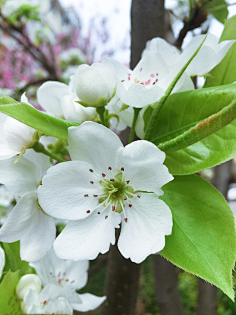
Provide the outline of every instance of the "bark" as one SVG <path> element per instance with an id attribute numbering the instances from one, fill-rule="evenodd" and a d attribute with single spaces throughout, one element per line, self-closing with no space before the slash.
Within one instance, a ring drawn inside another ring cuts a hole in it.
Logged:
<path id="1" fill-rule="evenodd" d="M 201 279 L 198 279 L 198 302 L 197 315 L 217 315 L 217 288 Z M 231 179 L 231 170 L 232 160 L 222 164 L 215 167 L 214 170 L 215 174 L 212 183 L 223 195 L 226 199 L 227 195 L 228 189 Z"/>
<path id="2" fill-rule="evenodd" d="M 131 62 L 130 64 L 132 70 L 139 61 L 141 57 L 142 52 L 145 47 L 147 41 L 155 37 L 160 37 L 164 38 L 165 30 L 165 24 L 164 19 L 165 15 L 164 6 L 164 0 L 133 0 L 131 8 Z"/>
<path id="3" fill-rule="evenodd" d="M 178 287 L 178 283 L 177 268 L 173 264 L 169 262 L 160 255 L 154 255 L 154 264 L 155 286 L 155 294 L 158 304 L 159 310 L 161 315 L 184 315 L 184 311 L 179 292 Z"/>

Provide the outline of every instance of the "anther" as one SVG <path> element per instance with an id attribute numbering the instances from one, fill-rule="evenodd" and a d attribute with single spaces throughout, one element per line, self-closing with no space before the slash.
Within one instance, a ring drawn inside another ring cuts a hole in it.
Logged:
<path id="1" fill-rule="evenodd" d="M 98 195 L 93 195 L 93 197 L 98 197 Z"/>
<path id="2" fill-rule="evenodd" d="M 130 209 L 132 206 L 132 204 L 129 204 Z"/>
<path id="3" fill-rule="evenodd" d="M 127 200 L 127 197 L 124 197 L 124 200 Z"/>
<path id="4" fill-rule="evenodd" d="M 158 79 L 156 79 L 155 82 L 158 82 Z"/>
<path id="5" fill-rule="evenodd" d="M 126 218 L 124 220 L 127 224 L 128 219 Z"/>
<path id="6" fill-rule="evenodd" d="M 97 212 L 97 214 L 100 214 L 100 212 Z"/>
<path id="7" fill-rule="evenodd" d="M 92 181 L 89 182 L 92 184 L 94 184 L 94 182 Z"/>
<path id="8" fill-rule="evenodd" d="M 121 82 L 124 82 L 126 80 L 121 80 Z"/>
<path id="9" fill-rule="evenodd" d="M 142 69 L 142 67 L 140 70 L 141 73 Z"/>
<path id="10" fill-rule="evenodd" d="M 110 179 L 111 182 L 114 182 L 114 179 Z"/>
<path id="11" fill-rule="evenodd" d="M 124 171 L 124 167 L 123 168 L 122 166 L 121 171 Z"/>
<path id="12" fill-rule="evenodd" d="M 90 210 L 87 210 L 86 213 L 90 213 Z"/>
<path id="13" fill-rule="evenodd" d="M 142 196 L 138 195 L 136 196 L 139 198 Z"/>
<path id="14" fill-rule="evenodd" d="M 127 180 L 126 183 L 129 184 L 130 182 L 130 180 Z"/>
<path id="15" fill-rule="evenodd" d="M 89 195 L 87 194 L 85 194 L 84 197 L 89 197 Z"/>
<path id="16" fill-rule="evenodd" d="M 43 303 L 45 305 L 47 303 L 46 299 Z"/>
<path id="17" fill-rule="evenodd" d="M 112 170 L 112 169 L 109 165 L 108 170 Z"/>
<path id="18" fill-rule="evenodd" d="M 108 216 L 109 215 L 105 216 L 105 219 L 109 218 L 108 217 Z"/>
<path id="19" fill-rule="evenodd" d="M 115 206 L 112 205 L 112 211 L 116 210 L 115 209 Z"/>
<path id="20" fill-rule="evenodd" d="M 89 169 L 90 172 L 95 172 L 91 169 Z"/>
<path id="21" fill-rule="evenodd" d="M 105 177 L 106 176 L 103 172 L 102 175 L 102 177 Z"/>
<path id="22" fill-rule="evenodd" d="M 153 82 L 152 85 L 155 85 L 156 83 L 157 82 Z"/>

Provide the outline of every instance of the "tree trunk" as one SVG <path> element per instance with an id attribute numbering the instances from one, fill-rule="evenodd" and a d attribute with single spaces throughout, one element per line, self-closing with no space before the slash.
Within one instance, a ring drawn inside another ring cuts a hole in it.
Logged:
<path id="1" fill-rule="evenodd" d="M 161 315 L 184 315 L 184 311 L 181 300 L 178 288 L 178 284 L 177 269 L 173 264 L 169 262 L 160 255 L 154 255 L 154 264 L 155 286 L 155 294 L 158 304 L 159 310 Z"/>
<path id="2" fill-rule="evenodd" d="M 197 315 L 217 315 L 217 288 L 201 279 L 198 279 L 198 304 Z M 220 165 L 219 165 L 214 168 L 215 173 L 212 183 L 222 194 L 226 199 L 231 176 L 231 167 L 232 161 L 229 161 Z"/>

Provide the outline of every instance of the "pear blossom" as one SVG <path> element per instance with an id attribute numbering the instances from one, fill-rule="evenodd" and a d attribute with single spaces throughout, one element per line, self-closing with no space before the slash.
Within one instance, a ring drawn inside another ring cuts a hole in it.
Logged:
<path id="1" fill-rule="evenodd" d="M 87 311 L 95 309 L 103 303 L 106 297 L 98 297 L 89 293 L 81 294 L 76 293 L 76 290 L 80 290 L 82 288 L 86 285 L 88 276 L 87 272 L 90 263 L 86 260 L 76 262 L 69 260 L 63 260 L 57 257 L 52 247 L 42 259 L 36 262 L 30 263 L 31 266 L 35 269 L 37 274 L 40 278 L 44 286 L 50 283 L 53 283 L 61 288 L 59 295 L 67 300 L 73 308 L 74 310 L 81 311 Z"/>
<path id="2" fill-rule="evenodd" d="M 0 160 L 8 159 L 18 154 L 22 153 L 28 148 L 32 146 L 34 142 L 34 137 L 35 129 L 32 128 L 20 122 L 13 118 L 2 113 L 0 113 Z M 25 102 L 27 99 L 23 93 L 20 101 Z"/>
<path id="3" fill-rule="evenodd" d="M 204 43 L 200 50 L 196 56 L 191 62 L 186 71 L 190 76 L 201 75 L 207 74 L 210 71 L 222 60 L 230 48 L 235 42 L 235 40 L 226 40 L 219 43 L 219 38 L 209 33 Z M 161 56 L 172 61 L 173 66 L 176 66 L 176 73 L 181 69 L 194 53 L 200 45 L 204 39 L 206 35 L 198 35 L 193 38 L 183 50 L 181 54 L 177 49 L 160 38 L 155 38 L 147 42 L 144 54 L 148 51 L 148 52 L 152 52 L 163 55 Z"/>
<path id="4" fill-rule="evenodd" d="M 4 250 L 0 247 L 0 280 L 1 278 L 3 269 L 5 265 L 5 254 Z"/>
<path id="5" fill-rule="evenodd" d="M 19 160 L 17 164 L 13 164 L 15 159 L 13 158 L 6 160 L 0 161 L 0 182 L 4 184 L 9 192 L 15 197 L 18 202 L 12 210 L 0 230 L 0 241 L 10 243 L 20 240 L 20 255 L 22 260 L 32 261 L 41 259 L 51 247 L 55 237 L 56 231 L 54 219 L 46 214 L 38 204 L 38 200 L 37 189 L 41 182 L 43 176 L 50 165 L 49 158 L 41 153 L 37 153 L 32 150 L 27 150 L 23 157 Z"/>
<path id="6" fill-rule="evenodd" d="M 91 120 L 95 118 L 97 114 L 95 108 L 87 108 L 76 102 L 79 100 L 76 94 L 75 89 L 75 80 L 74 76 L 71 76 L 69 85 L 62 83 L 54 81 L 48 81 L 41 85 L 37 92 L 37 99 L 41 107 L 49 114 L 59 118 L 64 118 L 67 120 L 75 122 L 80 123 L 87 120 Z"/>
<path id="7" fill-rule="evenodd" d="M 95 259 L 99 253 L 104 253 L 108 251 L 111 244 L 115 244 L 115 229 L 121 224 L 121 231 L 118 243 L 118 247 L 122 255 L 137 263 L 141 262 L 149 255 L 160 251 L 165 245 L 165 235 L 170 235 L 172 230 L 172 216 L 169 207 L 157 197 L 163 194 L 161 187 L 173 179 L 164 165 L 165 154 L 158 149 L 154 144 L 143 140 L 134 142 L 124 147 L 117 135 L 103 126 L 92 122 L 86 122 L 78 127 L 69 127 L 68 132 L 69 151 L 73 161 L 61 163 L 49 169 L 39 188 L 39 203 L 46 213 L 55 217 L 70 220 L 53 244 L 57 256 L 63 259 L 80 260 Z"/>
<path id="8" fill-rule="evenodd" d="M 104 64 L 98 63 L 94 63 L 90 66 L 85 64 L 79 66 L 75 76 L 76 93 L 79 98 L 83 104 L 87 106 L 94 107 L 99 107 L 101 99 L 105 99 L 107 103 L 111 100 L 114 94 L 116 87 L 116 78 L 114 70 L 107 68 Z"/>

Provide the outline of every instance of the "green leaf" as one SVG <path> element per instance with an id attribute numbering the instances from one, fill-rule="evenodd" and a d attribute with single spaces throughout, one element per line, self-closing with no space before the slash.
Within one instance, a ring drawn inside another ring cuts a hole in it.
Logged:
<path id="1" fill-rule="evenodd" d="M 19 275 L 19 271 L 13 272 L 9 271 L 4 277 L 3 280 L 0 285 L 0 315 L 12 314 L 16 315 L 20 315 L 22 314 L 20 306 L 21 302 L 17 297 L 15 294 L 15 289 L 20 277 Z"/>
<path id="2" fill-rule="evenodd" d="M 173 227 L 172 234 L 166 237 L 166 244 L 160 254 L 173 263 L 181 268 L 202 278 L 218 287 L 234 301 L 234 292 L 232 286 L 232 270 L 234 267 L 236 247 L 234 216 L 230 208 L 222 195 L 211 185 L 199 176 L 193 175 L 188 176 L 177 176 L 174 180 L 163 187 L 164 195 L 160 197 L 171 209 L 173 217 Z"/>
<path id="3" fill-rule="evenodd" d="M 228 84 L 232 83 L 236 81 L 236 43 L 234 43 L 222 61 L 210 72 L 211 76 L 212 77 L 207 77 L 205 84 L 205 87 L 208 87 Z M 224 40 L 229 40 L 236 39 L 236 15 L 235 15 L 226 21 L 224 30 L 220 39 L 220 42 Z"/>
<path id="4" fill-rule="evenodd" d="M 172 94 L 168 99 L 159 116 L 155 124 L 150 141 L 161 147 L 163 143 L 177 137 L 185 132 L 190 130 L 200 123 L 204 120 L 214 115 L 234 102 L 236 98 L 236 84 L 229 85 Z M 180 150 L 166 153 L 166 159 L 165 163 L 171 173 L 175 175 L 185 175 L 198 172 L 199 171 L 214 166 L 232 158 L 236 155 L 236 143 L 235 139 L 236 131 L 236 122 L 234 119 L 231 123 L 199 141 Z M 147 122 L 153 110 L 149 107 L 144 114 L 144 121 Z M 218 125 L 211 127 L 208 131 L 209 125 L 204 126 L 207 132 L 212 130 Z M 191 138 L 197 140 L 198 136 L 194 132 Z M 190 143 L 186 141 L 186 146 Z M 220 127 L 221 121 L 218 121 Z"/>
<path id="5" fill-rule="evenodd" d="M 2 243 L 2 246 L 5 252 L 5 258 L 6 260 L 4 270 L 6 272 L 10 270 L 14 272 L 15 271 L 19 270 L 20 274 L 20 276 L 22 276 L 29 273 L 34 273 L 34 268 L 30 267 L 28 262 L 24 261 L 21 260 L 20 255 L 20 241 L 16 241 L 18 242 L 10 243 Z"/>
<path id="6" fill-rule="evenodd" d="M 205 10 L 212 14 L 218 21 L 224 24 L 227 19 L 228 15 L 228 5 L 225 0 L 214 0 L 210 1 L 207 1 L 207 3 L 205 6 Z"/>
<path id="7" fill-rule="evenodd" d="M 29 126 L 35 129 L 40 131 L 45 134 L 51 136 L 64 140 L 67 140 L 68 132 L 68 127 L 73 126 L 78 126 L 78 124 L 59 119 L 37 110 L 33 107 L 28 104 L 18 102 L 7 96 L 2 96 L 0 99 L 0 112 L 4 113 Z"/>

